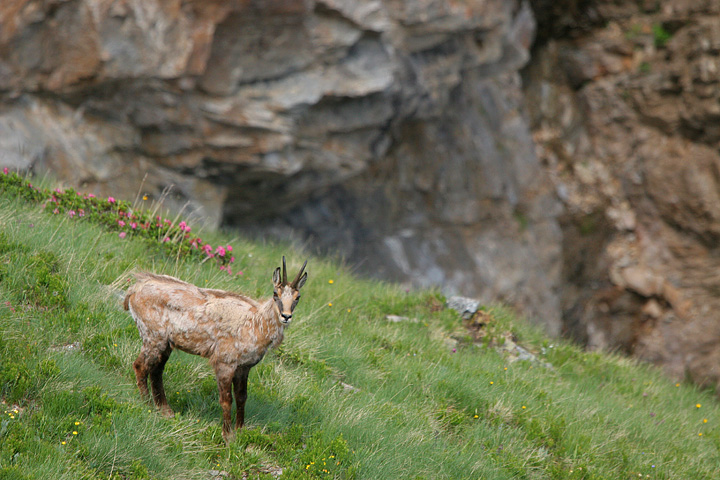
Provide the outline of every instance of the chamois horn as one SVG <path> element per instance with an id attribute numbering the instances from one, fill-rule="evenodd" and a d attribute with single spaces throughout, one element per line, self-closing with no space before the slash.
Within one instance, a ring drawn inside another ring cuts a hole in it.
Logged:
<path id="1" fill-rule="evenodd" d="M 291 286 L 294 288 L 297 288 L 298 283 L 300 279 L 307 264 L 308 260 L 306 260 L 298 273 Z"/>
<path id="2" fill-rule="evenodd" d="M 287 276 L 286 263 L 285 256 L 283 256 L 282 259 L 282 284 L 286 285 L 287 283 Z"/>

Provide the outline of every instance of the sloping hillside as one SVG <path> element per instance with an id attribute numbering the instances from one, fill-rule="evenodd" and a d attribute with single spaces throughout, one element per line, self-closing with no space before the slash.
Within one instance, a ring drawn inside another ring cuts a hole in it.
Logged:
<path id="1" fill-rule="evenodd" d="M 271 291 L 271 273 L 285 253 L 292 272 L 305 260 L 304 254 L 283 245 L 252 243 L 217 232 L 199 232 L 179 218 L 166 221 L 140 197 L 132 204 L 112 199 L 98 199 L 68 191 L 29 188 L 27 181 L 7 172 L 0 175 L 0 478 L 113 479 L 355 478 L 362 479 L 430 478 L 545 479 L 713 478 L 720 469 L 720 410 L 713 395 L 686 384 L 675 384 L 654 369 L 619 356 L 584 352 L 569 343 L 545 338 L 500 307 L 486 307 L 472 332 L 435 291 L 408 291 L 386 284 L 359 280 L 336 262 L 310 257 L 308 282 L 283 346 L 270 354 L 250 373 L 247 426 L 230 446 L 223 444 L 215 381 L 206 360 L 176 351 L 166 367 L 166 386 L 175 418 L 167 419 L 138 396 L 131 365 L 141 344 L 132 318 L 120 308 L 120 298 L 132 271 L 142 269 L 171 274 L 197 284 L 267 296 Z M 533 354 L 536 360 L 519 360 L 504 348 L 517 343 Z"/>

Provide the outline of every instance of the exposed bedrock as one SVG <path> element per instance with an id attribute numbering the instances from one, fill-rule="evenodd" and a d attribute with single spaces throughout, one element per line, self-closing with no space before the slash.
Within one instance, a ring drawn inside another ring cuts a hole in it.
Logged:
<path id="1" fill-rule="evenodd" d="M 527 63 L 536 24 L 527 1 L 479 0 L 459 3 L 443 0 L 205 1 L 7 0 L 0 7 L 0 147 L 5 165 L 51 171 L 68 183 L 99 193 L 134 198 L 139 191 L 157 196 L 172 184 L 168 205 L 192 210 L 212 224 L 235 227 L 245 234 L 296 239 L 319 251 L 338 252 L 363 273 L 417 285 L 435 285 L 447 291 L 510 302 L 557 335 L 561 317 L 559 298 L 561 232 L 556 218 L 561 209 L 551 184 L 537 160 L 526 116 L 518 71 Z"/>

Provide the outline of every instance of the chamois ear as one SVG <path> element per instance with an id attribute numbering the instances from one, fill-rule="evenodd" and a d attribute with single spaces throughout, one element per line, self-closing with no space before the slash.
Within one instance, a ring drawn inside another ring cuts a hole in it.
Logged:
<path id="1" fill-rule="evenodd" d="M 275 286 L 278 287 L 281 285 L 280 279 L 281 271 L 280 267 L 279 267 L 275 269 L 272 279 Z"/>
<path id="2" fill-rule="evenodd" d="M 307 272 L 303 274 L 297 282 L 297 284 L 296 289 L 299 290 L 305 283 L 307 279 Z"/>

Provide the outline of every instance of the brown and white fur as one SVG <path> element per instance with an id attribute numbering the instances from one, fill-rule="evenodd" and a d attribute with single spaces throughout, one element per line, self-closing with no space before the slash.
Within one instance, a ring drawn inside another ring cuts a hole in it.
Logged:
<path id="1" fill-rule="evenodd" d="M 137 282 L 128 289 L 123 307 L 130 312 L 135 321 L 143 343 L 140 353 L 133 364 L 139 390 L 144 397 L 149 395 L 147 380 L 149 375 L 155 404 L 167 415 L 173 415 L 165 395 L 162 376 L 165 364 L 174 348 L 208 358 L 216 374 L 223 414 L 223 436 L 228 442 L 234 435 L 231 418 L 233 387 L 237 412 L 235 428 L 241 428 L 244 423 L 244 409 L 247 396 L 247 383 L 249 370 L 261 360 L 269 348 L 279 345 L 283 341 L 284 328 L 288 325 L 300 297 L 299 290 L 306 283 L 305 263 L 292 283 L 288 283 L 284 256 L 283 258 L 282 279 L 279 266 L 273 274 L 274 295 L 266 301 L 258 301 L 240 294 L 219 290 L 200 288 L 170 276 L 141 273 L 136 274 Z"/>

